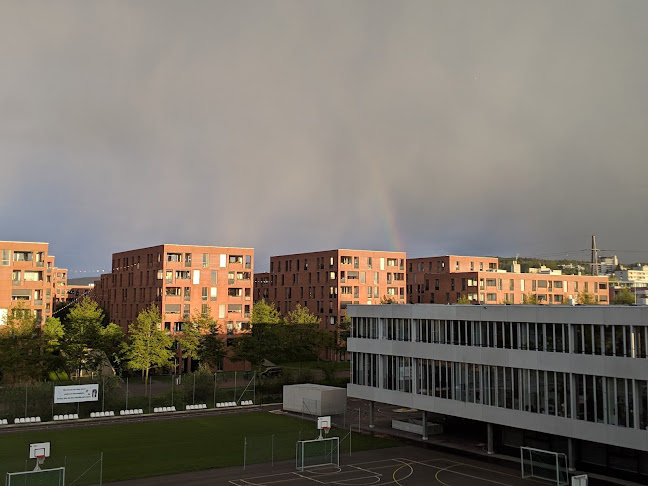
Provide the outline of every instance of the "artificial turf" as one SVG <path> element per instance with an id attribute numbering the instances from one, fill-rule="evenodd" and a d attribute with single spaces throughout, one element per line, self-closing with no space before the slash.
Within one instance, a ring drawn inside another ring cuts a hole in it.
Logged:
<path id="1" fill-rule="evenodd" d="M 145 422 L 128 422 L 112 425 L 92 425 L 82 428 L 58 429 L 0 435 L 0 459 L 5 466 L 23 463 L 28 454 L 29 444 L 35 442 L 51 442 L 51 458 L 47 459 L 45 466 L 62 463 L 61 458 L 96 457 L 103 451 L 103 482 L 169 474 L 220 467 L 243 465 L 245 448 L 245 463 L 277 461 L 294 458 L 297 439 L 312 439 L 317 437 L 318 432 L 314 423 L 266 412 Z M 354 433 L 351 439 L 352 451 L 389 447 L 399 445 L 396 441 Z M 340 444 L 341 452 L 348 451 L 348 435 Z M 345 437 L 348 431 L 334 431 L 330 434 Z M 68 467 L 72 465 L 72 460 L 66 460 Z"/>

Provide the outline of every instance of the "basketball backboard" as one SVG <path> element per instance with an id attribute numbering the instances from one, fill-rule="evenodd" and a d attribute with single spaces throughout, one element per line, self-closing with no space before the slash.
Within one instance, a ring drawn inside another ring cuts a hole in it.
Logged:
<path id="1" fill-rule="evenodd" d="M 40 443 L 34 443 L 30 444 L 29 451 L 29 459 L 36 459 L 39 457 L 50 457 L 50 442 L 42 442 Z"/>
<path id="2" fill-rule="evenodd" d="M 319 430 L 324 429 L 330 429 L 331 427 L 331 417 L 329 416 L 321 416 L 323 417 L 318 417 L 318 428 Z"/>

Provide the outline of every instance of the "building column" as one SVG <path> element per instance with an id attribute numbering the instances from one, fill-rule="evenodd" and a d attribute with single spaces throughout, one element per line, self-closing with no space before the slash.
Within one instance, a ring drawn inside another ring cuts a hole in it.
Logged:
<path id="1" fill-rule="evenodd" d="M 427 413 L 426 411 L 422 411 L 422 440 L 427 441 L 428 439 L 427 418 Z"/>
<path id="2" fill-rule="evenodd" d="M 374 409 L 375 403 L 374 401 L 370 401 L 369 404 L 369 428 L 373 428 L 375 427 L 374 422 Z"/>
<path id="3" fill-rule="evenodd" d="M 491 423 L 487 423 L 487 453 L 490 454 L 494 454 L 494 445 L 493 428 L 493 424 Z"/>
<path id="4" fill-rule="evenodd" d="M 569 472 L 573 472 L 576 470 L 575 465 L 574 439 L 572 438 L 568 438 L 568 455 L 567 459 L 568 463 L 568 470 Z"/>

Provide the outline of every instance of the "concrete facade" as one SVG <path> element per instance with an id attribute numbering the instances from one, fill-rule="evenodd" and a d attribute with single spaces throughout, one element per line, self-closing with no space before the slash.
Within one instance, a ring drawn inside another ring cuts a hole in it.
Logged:
<path id="1" fill-rule="evenodd" d="M 497 443 L 511 447 L 534 444 L 541 439 L 560 452 L 566 452 L 569 443 L 579 462 L 610 468 L 617 467 L 608 457 L 631 457 L 631 469 L 648 480 L 648 469 L 641 469 L 648 458 L 648 308 L 626 306 L 534 306 L 422 305 L 353 306 L 348 309 L 353 323 L 348 345 L 352 363 L 348 396 L 480 422 L 496 428 Z"/>
<path id="2" fill-rule="evenodd" d="M 409 259 L 407 275 L 407 294 L 409 303 L 425 303 L 450 304 L 457 303 L 460 298 L 465 298 L 472 302 L 490 305 L 495 304 L 522 304 L 530 294 L 536 297 L 538 304 L 567 304 L 571 299 L 576 300 L 579 293 L 584 292 L 591 294 L 597 303 L 603 305 L 609 304 L 608 276 L 563 275 L 559 272 L 531 273 L 507 272 L 498 268 L 498 259 L 494 257 L 478 257 L 447 255 L 445 256 Z"/>

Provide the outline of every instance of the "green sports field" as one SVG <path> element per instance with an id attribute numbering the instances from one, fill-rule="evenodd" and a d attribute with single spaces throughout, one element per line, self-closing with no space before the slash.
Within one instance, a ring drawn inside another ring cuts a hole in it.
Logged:
<path id="1" fill-rule="evenodd" d="M 47 459 L 44 467 L 67 464 L 68 468 L 73 466 L 74 458 L 97 457 L 103 451 L 103 482 L 230 466 L 243 465 L 245 448 L 246 464 L 294 459 L 296 441 L 300 439 L 314 439 L 318 434 L 315 423 L 266 412 L 181 419 L 139 423 L 130 422 L 122 424 L 97 426 L 88 424 L 88 428 L 74 428 L 0 435 L 0 475 L 19 465 L 25 465 L 30 443 L 51 441 L 51 458 Z M 352 451 L 389 447 L 400 445 L 395 441 L 354 433 L 350 439 Z M 348 431 L 337 431 L 333 429 L 330 434 L 342 437 L 340 448 L 342 453 L 349 451 Z M 28 466 L 33 469 L 32 460 Z"/>

